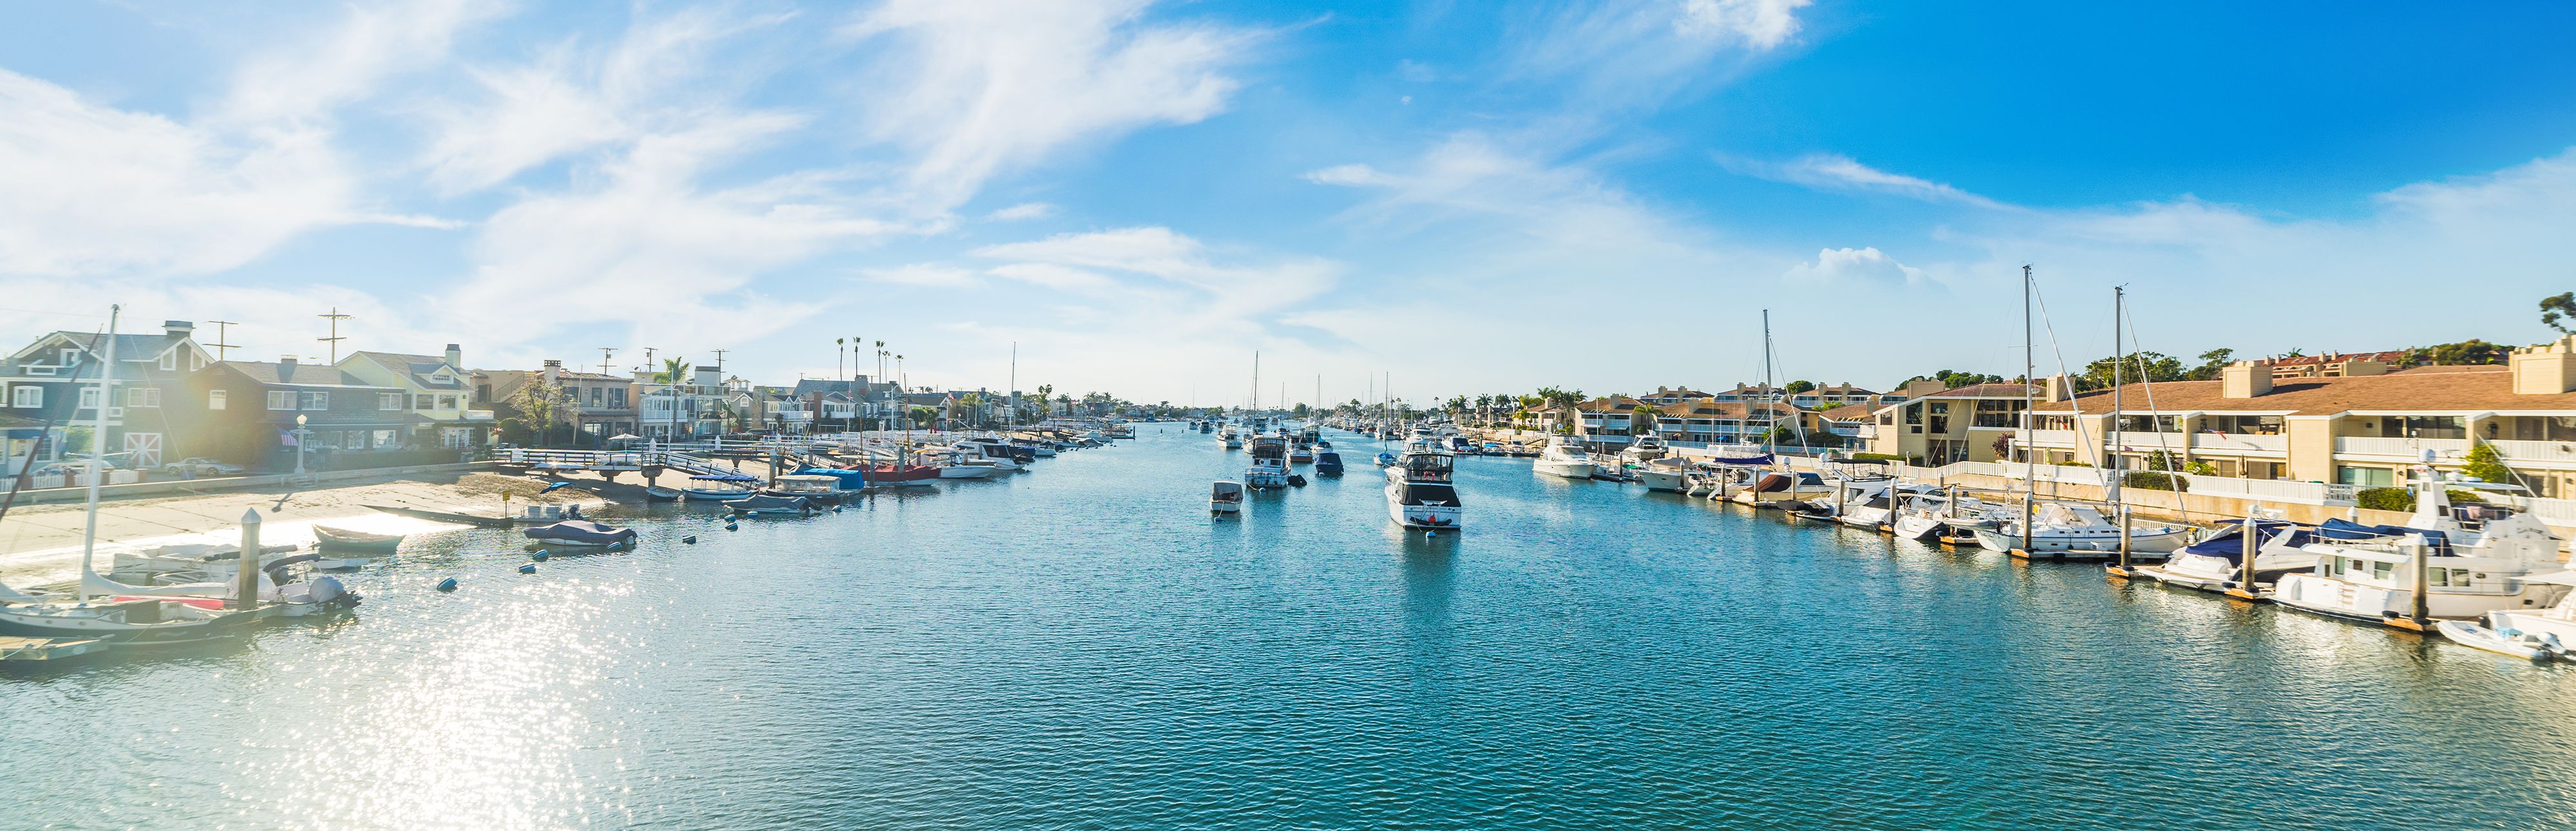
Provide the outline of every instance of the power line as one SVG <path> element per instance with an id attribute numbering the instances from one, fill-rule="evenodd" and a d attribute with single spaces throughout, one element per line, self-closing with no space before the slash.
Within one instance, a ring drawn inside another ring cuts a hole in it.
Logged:
<path id="1" fill-rule="evenodd" d="M 336 366 L 337 360 L 337 350 L 338 342 L 347 338 L 337 335 L 337 325 L 342 320 L 351 318 L 353 316 L 337 312 L 336 305 L 328 313 L 316 316 L 329 319 L 331 336 L 323 338 L 316 338 L 317 341 L 327 342 L 330 346 L 330 362 Z"/>

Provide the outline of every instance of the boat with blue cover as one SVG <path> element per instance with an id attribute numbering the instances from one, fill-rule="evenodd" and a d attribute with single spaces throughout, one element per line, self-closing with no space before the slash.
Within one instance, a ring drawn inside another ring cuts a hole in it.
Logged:
<path id="1" fill-rule="evenodd" d="M 631 528 L 618 528 L 587 520 L 568 520 L 561 522 L 524 529 L 522 534 L 527 538 L 556 545 L 602 547 L 633 543 L 638 533 Z"/>

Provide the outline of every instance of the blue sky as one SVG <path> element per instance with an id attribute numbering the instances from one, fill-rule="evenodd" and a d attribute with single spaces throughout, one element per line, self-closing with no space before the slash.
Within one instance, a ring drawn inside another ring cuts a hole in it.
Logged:
<path id="1" fill-rule="evenodd" d="M 1240 403 L 1261 350 L 1267 399 L 1354 398 L 1382 371 L 1414 399 L 1564 386 L 1599 392 L 1727 383 L 1757 374 L 1759 311 L 1769 308 L 1788 375 L 1880 387 L 1935 368 L 2017 371 L 2019 265 L 2035 265 L 2067 361 L 2107 353 L 2110 286 L 2129 285 L 2143 348 L 2175 354 L 2383 349 L 2464 338 L 2540 342 L 2533 300 L 2576 287 L 2568 249 L 2576 233 L 2576 64 L 2563 45 L 2576 11 L 2563 4 L 1851 4 L 1819 0 L 1643 0 L 1595 3 L 890 2 L 849 6 L 397 0 L 366 4 L 13 3 L 0 14 L 0 316 L 13 331 L 93 327 L 104 303 L 123 302 L 137 321 L 235 319 L 243 356 L 320 355 L 321 311 L 352 312 L 350 347 L 429 352 L 457 340 L 477 366 L 640 362 L 646 346 L 775 383 L 836 372 L 835 337 L 888 341 L 915 383 L 1003 387 L 1017 341 L 1020 384 L 1179 402 Z"/>

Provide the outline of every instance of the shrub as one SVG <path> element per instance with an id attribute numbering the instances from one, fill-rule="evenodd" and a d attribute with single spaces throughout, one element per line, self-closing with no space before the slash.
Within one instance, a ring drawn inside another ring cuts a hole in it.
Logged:
<path id="1" fill-rule="evenodd" d="M 2462 504 L 2483 503 L 2488 500 L 2479 492 L 2475 491 L 2456 489 L 2446 489 L 2446 497 L 2452 504 Z"/>
<path id="2" fill-rule="evenodd" d="M 2404 488 L 2390 487 L 2379 487 L 2360 490 L 2356 495 L 2356 501 L 2359 508 L 2405 512 L 2414 510 L 2414 497 L 2410 491 Z"/>
<path id="3" fill-rule="evenodd" d="M 2140 489 L 2183 492 L 2188 490 L 2189 480 L 2163 472 L 2149 471 L 2132 471 L 2126 474 L 2123 481 L 2126 487 Z"/>
<path id="4" fill-rule="evenodd" d="M 1859 452 L 1851 454 L 1850 458 L 1862 461 L 1907 461 L 1906 457 L 1893 454 L 1889 454 L 1869 452 Z"/>

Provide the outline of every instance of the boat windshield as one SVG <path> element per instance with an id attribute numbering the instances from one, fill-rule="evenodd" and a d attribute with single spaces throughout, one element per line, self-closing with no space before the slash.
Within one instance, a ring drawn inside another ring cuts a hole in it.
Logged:
<path id="1" fill-rule="evenodd" d="M 1409 454 L 1402 460 L 1409 480 L 1446 482 L 1450 480 L 1454 466 L 1454 457 L 1443 454 Z"/>

